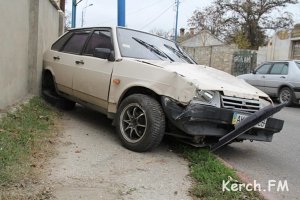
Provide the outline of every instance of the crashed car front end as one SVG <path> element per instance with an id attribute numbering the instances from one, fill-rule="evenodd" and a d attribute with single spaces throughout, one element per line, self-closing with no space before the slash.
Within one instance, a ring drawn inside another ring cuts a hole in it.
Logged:
<path id="1" fill-rule="evenodd" d="M 176 129 L 186 134 L 186 138 L 182 139 L 191 139 L 193 145 L 197 146 L 212 145 L 218 143 L 220 139 L 230 133 L 234 132 L 242 121 L 267 107 L 273 107 L 273 105 L 268 101 L 264 99 L 249 99 L 227 96 L 225 96 L 222 92 L 216 91 L 197 90 L 196 94 L 193 100 L 186 106 L 181 105 L 179 102 L 169 97 L 163 96 L 161 100 L 164 111 L 168 119 Z M 267 116 L 265 112 L 261 112 L 264 118 L 257 116 L 250 122 L 253 125 L 240 133 L 234 133 L 238 135 L 231 140 L 226 142 L 227 143 L 246 140 L 272 142 L 273 134 L 282 131 L 284 121 L 271 117 L 275 112 Z M 249 122 L 245 125 L 249 126 Z"/>

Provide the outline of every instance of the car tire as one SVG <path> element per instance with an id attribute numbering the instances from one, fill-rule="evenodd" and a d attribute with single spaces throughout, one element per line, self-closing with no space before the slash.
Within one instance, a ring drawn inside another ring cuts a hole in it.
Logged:
<path id="1" fill-rule="evenodd" d="M 42 97 L 48 102 L 56 106 L 61 109 L 66 110 L 72 110 L 74 109 L 76 104 L 75 102 L 62 97 L 57 94 L 53 77 L 50 73 L 46 73 L 43 77 L 42 84 Z"/>
<path id="2" fill-rule="evenodd" d="M 287 103 L 287 106 L 292 106 L 294 102 L 294 95 L 293 91 L 289 88 L 287 87 L 282 88 L 279 92 L 279 102 L 282 103 Z"/>
<path id="3" fill-rule="evenodd" d="M 162 140 L 165 132 L 165 116 L 161 106 L 160 105 L 157 100 L 149 96 L 141 94 L 135 94 L 129 96 L 123 100 L 118 110 L 116 120 L 116 130 L 123 146 L 128 149 L 134 151 L 138 152 L 142 152 L 149 151 L 158 146 Z"/>

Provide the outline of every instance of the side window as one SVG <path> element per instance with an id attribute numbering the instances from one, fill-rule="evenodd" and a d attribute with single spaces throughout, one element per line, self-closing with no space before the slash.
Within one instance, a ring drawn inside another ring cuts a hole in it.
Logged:
<path id="1" fill-rule="evenodd" d="M 111 38 L 111 33 L 110 31 L 102 30 L 100 31 L 95 31 L 92 35 L 89 41 L 83 54 L 86 55 L 93 56 L 95 48 L 107 48 L 111 50 L 113 50 L 113 48 Z"/>
<path id="2" fill-rule="evenodd" d="M 267 74 L 272 64 L 266 64 L 262 65 L 259 69 L 256 70 L 256 74 Z"/>
<path id="3" fill-rule="evenodd" d="M 89 35 L 90 31 L 84 31 L 80 32 L 75 32 L 66 44 L 63 49 L 63 52 L 71 53 L 76 54 L 80 54 Z"/>
<path id="4" fill-rule="evenodd" d="M 288 73 L 288 64 L 286 63 L 275 63 L 272 68 L 270 72 L 270 74 L 275 75 L 287 75 Z"/>
<path id="5" fill-rule="evenodd" d="M 69 39 L 72 35 L 72 32 L 69 32 L 67 33 L 58 40 L 52 45 L 51 50 L 60 51 L 62 50 L 62 48 L 64 45 Z"/>

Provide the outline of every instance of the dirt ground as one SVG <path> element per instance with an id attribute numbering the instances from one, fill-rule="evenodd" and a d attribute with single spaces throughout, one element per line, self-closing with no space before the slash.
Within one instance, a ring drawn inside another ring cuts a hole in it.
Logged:
<path id="1" fill-rule="evenodd" d="M 160 147 L 149 153 L 136 153 L 123 148 L 120 144 L 113 126 L 111 126 L 112 121 L 107 119 L 105 116 L 81 107 L 77 107 L 75 111 L 65 113 L 63 119 L 64 130 L 59 139 L 58 147 L 58 155 L 50 161 L 49 165 L 46 171 L 47 178 L 45 180 L 50 187 L 54 199 L 124 199 L 191 199 L 188 192 L 192 182 L 188 176 L 188 165 L 187 161 L 177 155 L 170 150 L 166 144 L 161 144 Z"/>

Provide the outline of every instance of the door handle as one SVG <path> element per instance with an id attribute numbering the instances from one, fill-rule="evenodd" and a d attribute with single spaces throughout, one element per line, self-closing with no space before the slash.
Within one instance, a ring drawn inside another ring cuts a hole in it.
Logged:
<path id="1" fill-rule="evenodd" d="M 53 59 L 56 60 L 60 60 L 60 57 L 58 56 L 54 56 Z"/>
<path id="2" fill-rule="evenodd" d="M 76 64 L 84 64 L 84 61 L 82 60 L 78 61 L 75 61 Z"/>
<path id="3" fill-rule="evenodd" d="M 287 78 L 285 76 L 281 76 L 280 78 L 285 78 L 283 79 Z"/>
<path id="4" fill-rule="evenodd" d="M 262 76 L 262 78 L 265 78 L 265 76 Z"/>

